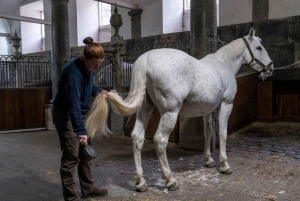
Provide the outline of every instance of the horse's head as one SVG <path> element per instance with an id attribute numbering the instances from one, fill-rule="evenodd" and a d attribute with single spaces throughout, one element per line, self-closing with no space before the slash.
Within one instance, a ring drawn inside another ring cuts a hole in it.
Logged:
<path id="1" fill-rule="evenodd" d="M 269 77 L 273 74 L 274 68 L 273 63 L 264 47 L 261 44 L 261 39 L 255 36 L 255 31 L 252 27 L 249 32 L 249 35 L 243 38 L 247 48 L 247 52 L 245 57 L 244 59 L 244 63 L 254 70 L 260 73 L 259 77 L 264 81 L 267 77 Z"/>

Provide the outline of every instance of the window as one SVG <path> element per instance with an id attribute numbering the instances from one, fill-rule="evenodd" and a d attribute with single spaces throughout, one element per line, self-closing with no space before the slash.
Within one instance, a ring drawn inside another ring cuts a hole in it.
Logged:
<path id="1" fill-rule="evenodd" d="M 184 10 L 189 10 L 190 8 L 190 0 L 184 0 Z"/>
<path id="2" fill-rule="evenodd" d="M 110 24 L 111 10 L 111 5 L 109 4 L 99 2 L 99 12 L 100 26 L 110 25 L 108 24 Z"/>

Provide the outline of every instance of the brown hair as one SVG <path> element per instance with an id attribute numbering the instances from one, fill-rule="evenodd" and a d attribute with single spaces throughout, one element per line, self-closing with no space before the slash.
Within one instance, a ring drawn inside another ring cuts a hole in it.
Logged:
<path id="1" fill-rule="evenodd" d="M 104 59 L 104 51 L 102 47 L 99 43 L 94 43 L 92 37 L 88 37 L 83 40 L 84 45 L 85 44 L 86 44 L 82 52 L 82 57 L 84 57 L 86 59 L 90 59 L 94 58 L 99 59 Z"/>

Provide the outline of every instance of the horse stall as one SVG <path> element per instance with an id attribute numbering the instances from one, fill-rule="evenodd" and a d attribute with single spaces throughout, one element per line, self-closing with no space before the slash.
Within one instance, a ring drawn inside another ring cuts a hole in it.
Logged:
<path id="1" fill-rule="evenodd" d="M 0 131 L 11 130 L 24 129 L 41 128 L 45 128 L 45 117 L 44 110 L 45 104 L 49 103 L 51 98 L 52 88 L 33 88 L 13 89 L 0 89 L 0 103 L 1 107 L 0 122 Z"/>
<path id="2" fill-rule="evenodd" d="M 274 75 L 266 82 L 258 82 L 258 95 L 259 99 L 258 106 L 258 121 L 263 122 L 272 123 L 277 121 L 290 122 L 300 122 L 300 73 L 299 68 L 293 69 L 283 69 L 275 71 Z"/>
<path id="3" fill-rule="evenodd" d="M 50 101 L 52 96 L 51 81 L 51 67 L 49 59 L 43 56 L 24 56 L 18 57 L 11 55 L 2 55 L 0 58 L 0 103 L 2 110 L 0 117 L 0 131 L 9 130 L 43 128 L 45 127 L 45 119 L 44 106 Z"/>

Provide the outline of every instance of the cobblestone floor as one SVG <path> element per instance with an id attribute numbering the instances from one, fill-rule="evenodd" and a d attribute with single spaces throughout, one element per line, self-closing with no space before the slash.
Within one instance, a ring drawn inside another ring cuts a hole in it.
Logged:
<path id="1" fill-rule="evenodd" d="M 108 187 L 109 195 L 100 199 L 90 199 L 90 201 L 99 200 L 120 200 L 124 201 L 139 200 L 144 201 L 161 200 L 172 201 L 178 200 L 221 201 L 225 200 L 232 201 L 270 201 L 274 200 L 279 201 L 291 200 L 300 201 L 300 124 L 292 123 L 277 123 L 269 124 L 257 123 L 228 136 L 227 145 L 228 162 L 233 171 L 233 175 L 224 175 L 219 173 L 218 149 L 213 153 L 213 157 L 217 163 L 217 168 L 203 168 L 203 152 L 180 149 L 176 143 L 169 143 L 167 153 L 170 166 L 175 178 L 180 182 L 180 189 L 172 192 L 167 191 L 161 178 L 160 170 L 153 142 L 146 139 L 142 152 L 142 162 L 145 178 L 149 187 L 149 191 L 141 193 L 135 192 L 134 186 L 135 182 L 133 174 L 134 165 L 131 139 L 127 137 L 111 137 L 98 141 L 94 140 L 94 146 L 99 155 L 93 164 L 93 172 L 97 185 Z M 62 200 L 58 170 L 60 154 L 56 133 L 51 131 L 7 134 L 1 134 L 0 148 L 3 154 L 0 158 L 0 200 Z M 12 194 L 10 188 L 17 187 L 26 190 L 27 195 L 22 195 L 22 199 L 17 199 L 19 194 Z M 11 179 L 12 177 L 21 179 Z"/>

